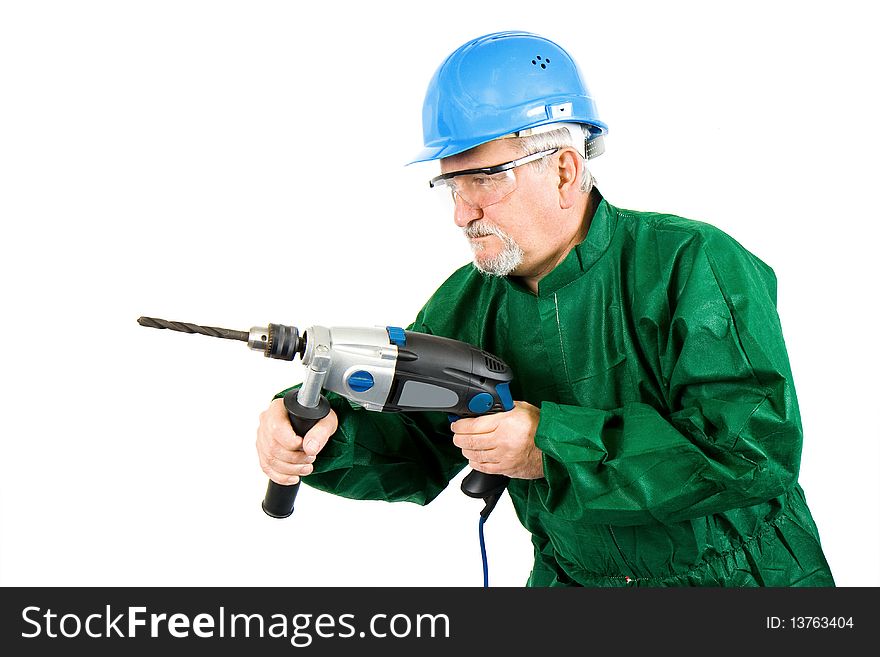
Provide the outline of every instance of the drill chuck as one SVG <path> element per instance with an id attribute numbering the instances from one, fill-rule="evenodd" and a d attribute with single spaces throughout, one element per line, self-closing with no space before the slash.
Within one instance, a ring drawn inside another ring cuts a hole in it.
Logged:
<path id="1" fill-rule="evenodd" d="M 291 361 L 298 355 L 302 358 L 306 345 L 305 334 L 301 338 L 296 327 L 278 324 L 269 324 L 268 327 L 252 327 L 248 333 L 247 344 L 250 349 L 263 352 L 266 357 Z"/>

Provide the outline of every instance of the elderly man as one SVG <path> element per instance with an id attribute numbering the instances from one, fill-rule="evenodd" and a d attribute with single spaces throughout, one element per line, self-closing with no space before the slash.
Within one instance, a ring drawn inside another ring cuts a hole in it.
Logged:
<path id="1" fill-rule="evenodd" d="M 261 415 L 256 445 L 263 470 L 278 484 L 299 482 L 352 498 L 429 503 L 464 467 L 512 478 L 507 488 L 519 518 L 532 537 L 535 559 L 529 586 L 834 586 L 798 477 L 803 431 L 775 302 L 776 286 L 772 269 L 716 227 L 678 217 L 616 208 L 602 197 L 585 165 L 600 152 L 607 127 L 601 122 L 576 62 L 558 45 L 533 33 L 505 32 L 482 36 L 458 48 L 441 64 L 429 85 L 423 112 L 425 148 L 414 161 L 439 160 L 440 173 L 430 184 L 451 199 L 454 219 L 472 245 L 474 262 L 453 273 L 424 306 L 410 329 L 464 340 L 501 357 L 514 371 L 512 411 L 452 422 L 444 414 L 376 414 L 356 409 L 338 396 L 331 400 L 334 411 L 302 437 L 295 435 L 279 398 Z"/>

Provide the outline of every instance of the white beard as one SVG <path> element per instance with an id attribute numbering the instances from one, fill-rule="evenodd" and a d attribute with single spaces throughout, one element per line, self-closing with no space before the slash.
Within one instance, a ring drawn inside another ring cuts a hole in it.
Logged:
<path id="1" fill-rule="evenodd" d="M 495 256 L 491 258 L 480 259 L 479 255 L 486 247 L 481 243 L 469 240 L 474 256 L 474 266 L 480 271 L 488 275 L 502 277 L 509 274 L 522 264 L 524 257 L 524 252 L 514 239 L 495 226 L 481 221 L 477 221 L 463 229 L 465 236 L 471 238 L 494 235 L 502 240 L 503 246 L 500 252 Z"/>

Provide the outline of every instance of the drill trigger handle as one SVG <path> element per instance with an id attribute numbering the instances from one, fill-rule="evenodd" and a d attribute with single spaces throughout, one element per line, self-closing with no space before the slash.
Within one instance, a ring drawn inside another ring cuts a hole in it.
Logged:
<path id="1" fill-rule="evenodd" d="M 461 490 L 470 497 L 483 499 L 487 505 L 480 514 L 486 519 L 506 488 L 510 480 L 508 476 L 496 474 L 488 474 L 473 469 L 462 481 Z"/>
<path id="2" fill-rule="evenodd" d="M 480 515 L 486 520 L 509 484 L 510 478 L 504 475 L 484 473 L 473 469 L 461 482 L 461 490 L 470 497 L 484 500 L 485 506 Z M 457 415 L 447 414 L 451 423 L 461 418 Z"/>

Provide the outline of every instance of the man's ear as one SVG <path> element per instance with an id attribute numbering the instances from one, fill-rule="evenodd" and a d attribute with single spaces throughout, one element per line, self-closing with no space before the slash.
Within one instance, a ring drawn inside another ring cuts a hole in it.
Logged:
<path id="1" fill-rule="evenodd" d="M 569 148 L 561 151 L 558 160 L 558 170 L 559 180 L 558 187 L 560 208 L 567 209 L 573 206 L 582 195 L 581 186 L 585 165 L 583 160 L 573 149 Z"/>

